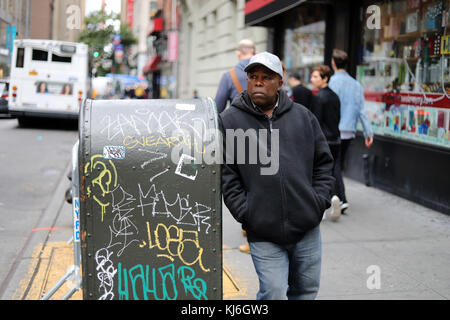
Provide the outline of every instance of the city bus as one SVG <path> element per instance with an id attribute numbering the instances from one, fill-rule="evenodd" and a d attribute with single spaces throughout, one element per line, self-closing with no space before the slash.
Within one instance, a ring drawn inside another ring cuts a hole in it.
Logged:
<path id="1" fill-rule="evenodd" d="M 88 65 L 88 48 L 87 44 L 52 40 L 45 40 L 23 39 L 14 41 L 11 66 L 9 93 L 9 113 L 18 119 L 20 125 L 27 123 L 28 118 L 35 117 L 56 118 L 77 119 L 82 101 L 86 98 L 89 88 Z"/>

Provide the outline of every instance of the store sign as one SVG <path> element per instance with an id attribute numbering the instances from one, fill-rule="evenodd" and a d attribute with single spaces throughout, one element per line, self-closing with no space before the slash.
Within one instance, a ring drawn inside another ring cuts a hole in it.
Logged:
<path id="1" fill-rule="evenodd" d="M 6 48 L 10 51 L 8 52 L 12 52 L 13 48 L 13 43 L 16 38 L 17 32 L 17 27 L 15 26 L 7 25 L 6 28 Z"/>
<path id="2" fill-rule="evenodd" d="M 392 105 L 406 105 L 426 107 L 443 108 L 450 109 L 450 100 L 447 95 L 441 94 L 434 94 L 406 93 L 384 92 L 365 92 L 365 99 L 368 101 L 384 103 Z"/>
<path id="3" fill-rule="evenodd" d="M 263 21 L 269 18 L 279 14 L 296 6 L 307 1 L 305 0 L 246 0 L 244 9 L 245 19 L 245 25 L 254 25 Z"/>
<path id="4" fill-rule="evenodd" d="M 133 26 L 134 8 L 134 0 L 127 0 L 127 9 L 126 14 L 127 12 L 126 20 L 127 18 L 127 23 L 131 29 Z"/>
<path id="5" fill-rule="evenodd" d="M 170 31 L 168 35 L 168 46 L 169 52 L 168 61 L 173 62 L 178 60 L 178 32 L 174 31 Z"/>

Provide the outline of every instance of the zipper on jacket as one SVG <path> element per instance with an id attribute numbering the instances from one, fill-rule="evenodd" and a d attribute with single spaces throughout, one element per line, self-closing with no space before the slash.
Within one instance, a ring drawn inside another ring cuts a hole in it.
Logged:
<path id="1" fill-rule="evenodd" d="M 281 193 L 281 202 L 282 208 L 281 206 L 282 219 L 281 224 L 282 232 L 282 236 L 284 239 L 284 241 L 287 241 L 286 226 L 288 223 L 288 215 L 286 211 L 287 210 L 287 206 L 286 193 L 284 186 L 284 179 L 281 166 L 279 168 L 279 177 Z M 272 134 L 273 128 L 273 118 L 266 115 L 265 116 L 269 123 L 269 127 L 270 135 Z"/>
<path id="2" fill-rule="evenodd" d="M 265 114 L 265 118 L 268 120 L 269 124 L 269 129 L 272 134 L 273 129 L 272 124 L 272 120 L 273 122 L 272 118 L 266 115 Z"/>

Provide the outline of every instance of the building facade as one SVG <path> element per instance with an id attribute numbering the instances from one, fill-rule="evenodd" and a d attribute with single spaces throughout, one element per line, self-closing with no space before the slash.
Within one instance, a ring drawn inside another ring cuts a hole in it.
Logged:
<path id="1" fill-rule="evenodd" d="M 178 67 L 176 95 L 181 98 L 192 98 L 195 89 L 199 97 L 215 97 L 217 88 L 222 74 L 234 66 L 238 61 L 236 54 L 237 43 L 246 37 L 254 41 L 258 52 L 268 50 L 268 32 L 266 28 L 246 26 L 244 22 L 244 14 L 245 0 L 217 0 L 213 1 L 197 0 L 183 0 L 179 2 L 180 9 Z"/>
<path id="2" fill-rule="evenodd" d="M 347 71 L 361 83 L 364 89 L 366 110 L 375 134 L 373 146 L 368 150 L 364 145 L 361 126 L 359 126 L 356 141 L 350 148 L 345 174 L 350 177 L 401 196 L 436 210 L 450 214 L 450 180 L 447 175 L 450 153 L 450 0 L 391 0 L 385 1 L 367 0 L 339 1 L 289 0 L 281 1 L 247 0 L 245 4 L 245 25 L 250 26 L 258 25 L 266 27 L 269 31 L 268 47 L 284 61 L 288 71 L 300 71 L 304 82 L 308 85 L 311 69 L 318 64 L 331 65 L 331 55 L 334 48 L 345 50 L 349 55 L 350 61 Z"/>
<path id="3" fill-rule="evenodd" d="M 52 34 L 53 4 L 53 0 L 43 0 L 41 1 L 31 1 L 31 31 L 30 38 L 35 39 L 52 39 Z"/>
<path id="4" fill-rule="evenodd" d="M 0 78 L 9 77 L 10 55 L 12 48 L 12 43 L 15 38 L 29 38 L 31 33 L 30 17 L 31 11 L 31 0 L 1 0 L 0 3 Z"/>
<path id="5" fill-rule="evenodd" d="M 37 1 L 27 0 L 0 0 L 0 78 L 9 76 L 10 54 L 12 50 L 12 43 L 14 39 L 49 39 L 75 42 L 82 27 L 85 13 L 85 0 L 41 0 Z"/>
<path id="6" fill-rule="evenodd" d="M 51 30 L 51 39 L 55 40 L 75 42 L 81 30 L 85 13 L 85 4 L 87 0 L 52 0 L 50 6 L 52 18 L 50 22 Z M 40 18 L 40 22 L 45 25 L 45 22 L 41 16 Z M 79 15 L 82 21 L 76 21 Z M 36 21 L 36 25 L 40 24 L 38 21 Z M 41 3 L 44 4 L 46 0 Z"/>

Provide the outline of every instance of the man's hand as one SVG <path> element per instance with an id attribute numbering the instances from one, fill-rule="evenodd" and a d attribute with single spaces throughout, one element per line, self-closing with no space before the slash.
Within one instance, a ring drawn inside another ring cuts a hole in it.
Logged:
<path id="1" fill-rule="evenodd" d="M 365 139 L 365 144 L 367 148 L 370 148 L 371 144 L 372 146 L 373 141 L 373 137 L 368 137 L 366 138 Z"/>

